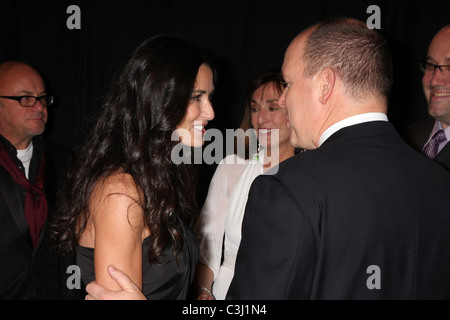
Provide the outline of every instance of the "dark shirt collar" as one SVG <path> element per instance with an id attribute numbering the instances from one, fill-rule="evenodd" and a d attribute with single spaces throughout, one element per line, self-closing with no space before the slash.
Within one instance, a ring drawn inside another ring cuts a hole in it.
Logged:
<path id="1" fill-rule="evenodd" d="M 35 174 L 43 148 L 43 140 L 41 136 L 36 136 L 32 138 L 33 146 L 33 155 L 29 173 L 30 181 L 34 181 Z M 10 141 L 0 134 L 0 140 L 4 145 L 8 153 L 11 158 L 24 173 L 23 163 L 18 159 L 17 154 L 17 150 L 15 146 L 10 143 Z"/>

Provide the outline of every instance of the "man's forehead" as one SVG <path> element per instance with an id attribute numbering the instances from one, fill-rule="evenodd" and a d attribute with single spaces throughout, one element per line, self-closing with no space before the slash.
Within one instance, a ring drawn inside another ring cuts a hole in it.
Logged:
<path id="1" fill-rule="evenodd" d="M 302 38 L 296 37 L 287 48 L 283 62 L 282 68 L 282 72 L 283 76 L 287 76 L 286 73 L 289 73 L 295 65 L 299 63 L 301 59 L 303 52 L 303 42 L 304 42 Z"/>
<path id="2" fill-rule="evenodd" d="M 45 86 L 42 78 L 38 71 L 37 71 L 32 67 L 24 63 L 15 63 L 11 63 L 3 64 L 0 68 L 0 87 L 10 86 L 19 87 L 27 87 L 30 82 L 37 83 L 41 86 Z"/>
<path id="3" fill-rule="evenodd" d="M 291 42 L 288 47 L 286 51 L 286 55 L 288 54 L 292 54 L 297 56 L 297 59 L 301 58 L 302 54 L 303 56 L 305 46 L 308 39 L 310 35 L 317 27 L 318 26 L 313 26 L 298 34 Z"/>
<path id="4" fill-rule="evenodd" d="M 444 46 L 449 47 L 450 45 L 450 26 L 446 27 L 445 27 L 438 32 L 433 38 L 430 44 L 430 49 L 437 46 Z"/>
<path id="5" fill-rule="evenodd" d="M 9 61 L 2 63 L 0 66 L 0 77 L 11 77 L 32 74 L 41 77 L 38 71 L 33 67 L 25 63 L 18 61 Z"/>

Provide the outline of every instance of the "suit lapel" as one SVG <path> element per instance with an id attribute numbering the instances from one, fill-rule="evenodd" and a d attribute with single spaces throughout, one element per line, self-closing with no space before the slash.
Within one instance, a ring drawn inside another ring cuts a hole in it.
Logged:
<path id="1" fill-rule="evenodd" d="M 437 162 L 446 168 L 450 171 L 450 142 L 448 142 L 445 146 L 437 155 L 434 159 Z"/>
<path id="2" fill-rule="evenodd" d="M 0 192 L 3 196 L 12 216 L 18 227 L 21 233 L 28 239 L 28 223 L 25 217 L 24 212 L 20 198 L 16 190 L 14 181 L 4 167 L 0 166 Z"/>
<path id="3" fill-rule="evenodd" d="M 429 138 L 434 126 L 435 122 L 436 121 L 432 118 L 428 119 L 422 123 L 421 128 L 416 132 L 417 150 L 421 153 L 423 149 Z"/>
<path id="4" fill-rule="evenodd" d="M 42 244 L 44 240 L 45 236 L 48 231 L 47 230 L 48 228 L 47 223 L 45 223 L 40 233 L 38 241 L 35 248 L 34 247 L 33 255 L 35 255 L 39 248 Z"/>

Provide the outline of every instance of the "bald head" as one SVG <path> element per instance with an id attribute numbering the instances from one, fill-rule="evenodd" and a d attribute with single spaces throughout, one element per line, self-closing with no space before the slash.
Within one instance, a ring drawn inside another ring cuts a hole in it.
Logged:
<path id="1" fill-rule="evenodd" d="M 0 64 L 0 78 L 3 77 L 8 76 L 11 72 L 15 73 L 19 70 L 28 70 L 32 72 L 36 73 L 40 76 L 39 72 L 33 67 L 30 65 L 24 62 L 20 61 L 16 61 L 10 60 L 12 61 L 5 61 L 1 63 Z"/>
<path id="2" fill-rule="evenodd" d="M 377 31 L 368 29 L 364 22 L 354 19 L 339 19 L 320 23 L 310 30 L 303 57 L 306 63 L 305 76 L 310 77 L 326 67 L 332 68 L 345 84 L 347 90 L 354 99 L 362 99 L 374 95 L 385 98 L 390 94 L 393 78 L 391 57 L 386 41 Z"/>
<path id="3" fill-rule="evenodd" d="M 368 29 L 363 22 L 353 19 L 337 19 L 320 23 L 307 29 L 294 38 L 286 51 L 282 69 L 283 76 L 287 84 L 287 88 L 279 99 L 280 107 L 287 107 L 289 123 L 291 130 L 291 144 L 308 150 L 318 147 L 321 134 L 329 127 L 337 122 L 354 115 L 372 112 L 387 113 L 387 99 L 392 83 L 392 68 L 391 59 L 386 41 L 375 31 Z"/>
<path id="4" fill-rule="evenodd" d="M 450 36 L 450 25 L 447 25 L 445 26 L 439 30 L 433 38 L 432 43 L 435 41 L 437 41 L 439 42 L 443 40 L 448 40 Z"/>
<path id="5" fill-rule="evenodd" d="M 31 66 L 23 62 L 17 61 L 8 61 L 0 64 L 0 95 L 4 98 L 0 98 L 0 134 L 18 149 L 23 149 L 27 147 L 34 136 L 43 134 L 47 120 L 47 108 L 38 101 L 33 107 L 22 107 L 19 101 L 4 97 L 15 97 L 30 96 L 39 97 L 46 94 L 45 84 L 41 76 L 37 70 Z"/>
<path id="6" fill-rule="evenodd" d="M 439 30 L 433 38 L 430 44 L 428 51 L 428 57 L 436 60 L 437 63 L 439 59 L 439 65 L 443 64 L 448 65 L 450 64 L 450 25 L 447 25 Z"/>

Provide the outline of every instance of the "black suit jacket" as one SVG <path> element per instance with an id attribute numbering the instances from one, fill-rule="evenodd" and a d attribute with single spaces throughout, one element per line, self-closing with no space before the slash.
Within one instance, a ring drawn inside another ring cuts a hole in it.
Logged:
<path id="1" fill-rule="evenodd" d="M 408 127 L 405 131 L 403 136 L 406 142 L 417 151 L 421 152 L 423 148 L 428 140 L 430 136 L 435 123 L 435 118 L 430 118 L 425 120 L 418 122 Z M 447 143 L 443 149 L 438 153 L 434 160 L 443 166 L 450 171 L 450 143 Z"/>
<path id="2" fill-rule="evenodd" d="M 281 163 L 277 174 L 260 176 L 254 182 L 250 191 L 244 217 L 241 242 L 237 258 L 234 277 L 228 293 L 229 299 L 450 299 L 450 173 L 434 162 L 419 154 L 407 145 L 396 132 L 393 126 L 386 122 L 377 121 L 344 128 L 333 135 L 319 148 L 293 157 Z"/>
<path id="3" fill-rule="evenodd" d="M 39 136 L 33 139 L 35 152 L 30 168 L 30 175 L 36 170 L 39 159 L 37 155 L 44 148 L 46 155 L 46 171 L 44 189 L 47 199 L 49 208 L 46 222 L 41 233 L 36 247 L 33 251 L 28 230 L 28 224 L 24 214 L 24 191 L 15 182 L 6 170 L 0 165 L 0 299 L 69 299 L 78 298 L 79 292 L 70 291 L 64 283 L 69 275 L 66 272 L 67 266 L 75 262 L 74 257 L 63 257 L 57 254 L 50 242 L 48 228 L 52 218 L 52 212 L 56 209 L 57 201 L 57 193 L 63 179 L 70 160 L 70 154 L 65 148 L 49 141 L 44 142 Z"/>

